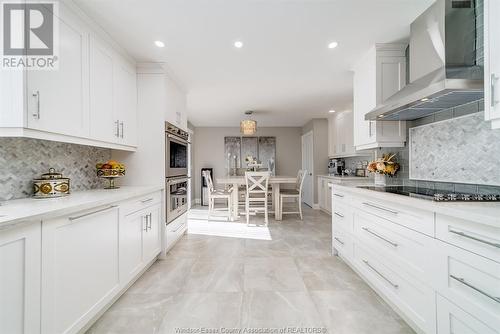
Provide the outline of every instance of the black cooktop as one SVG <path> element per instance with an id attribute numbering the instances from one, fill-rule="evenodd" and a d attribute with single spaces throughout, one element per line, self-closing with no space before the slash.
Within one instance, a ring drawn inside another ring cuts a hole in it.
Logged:
<path id="1" fill-rule="evenodd" d="M 403 186 L 358 186 L 358 188 L 366 189 L 381 192 L 389 193 L 406 196 L 419 198 L 436 201 L 486 201 L 491 202 L 496 201 L 500 201 L 500 194 L 485 194 L 463 193 L 446 191 L 426 188 Z"/>

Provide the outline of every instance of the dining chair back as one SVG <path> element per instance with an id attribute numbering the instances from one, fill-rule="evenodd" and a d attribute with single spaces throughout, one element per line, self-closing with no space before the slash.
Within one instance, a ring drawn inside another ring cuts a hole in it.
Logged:
<path id="1" fill-rule="evenodd" d="M 245 172 L 245 178 L 246 188 L 245 205 L 247 225 L 249 225 L 249 217 L 251 213 L 257 214 L 259 212 L 264 212 L 266 227 L 268 224 L 268 188 L 269 184 L 270 172 L 266 171 L 267 172 Z M 260 202 L 262 206 L 259 205 Z M 249 204 L 254 204 L 252 206 Z"/>
<path id="2" fill-rule="evenodd" d="M 280 193 L 280 206 L 282 214 L 299 214 L 301 221 L 303 218 L 301 202 L 302 204 L 302 191 L 305 178 L 307 175 L 307 170 L 299 170 L 297 175 L 297 179 L 295 189 L 283 189 Z M 293 199 L 297 203 L 298 211 L 285 211 L 283 208 L 284 199 L 286 198 Z"/>
<path id="3" fill-rule="evenodd" d="M 208 191 L 209 206 L 208 211 L 208 217 L 207 219 L 208 221 L 215 211 L 225 211 L 227 215 L 227 219 L 230 220 L 232 219 L 232 189 L 226 190 L 224 189 L 220 190 L 216 190 L 214 186 L 210 171 L 203 171 L 202 174 L 204 178 L 207 185 Z M 227 208 L 215 209 L 215 199 L 222 199 L 227 201 Z"/>

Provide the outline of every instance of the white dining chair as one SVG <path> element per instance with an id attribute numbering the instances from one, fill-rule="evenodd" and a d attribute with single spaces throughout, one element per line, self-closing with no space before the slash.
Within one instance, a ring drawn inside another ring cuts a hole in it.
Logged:
<path id="1" fill-rule="evenodd" d="M 303 220 L 302 207 L 301 202 L 302 204 L 302 191 L 304 180 L 307 174 L 307 170 L 299 170 L 297 175 L 297 179 L 296 184 L 294 189 L 280 189 L 280 206 L 282 214 L 299 214 L 301 220 Z M 294 199 L 296 202 L 298 207 L 298 211 L 284 211 L 283 208 L 284 199 Z"/>
<path id="2" fill-rule="evenodd" d="M 246 218 L 247 226 L 249 225 L 249 218 L 250 214 L 256 214 L 263 211 L 265 219 L 265 225 L 268 226 L 268 190 L 270 174 L 267 170 L 266 172 L 246 172 L 245 175 L 246 190 L 245 203 Z M 259 205 L 260 202 L 262 206 Z"/>
<path id="3" fill-rule="evenodd" d="M 208 190 L 208 216 L 207 220 L 209 221 L 211 217 L 215 211 L 226 211 L 228 220 L 232 220 L 232 189 L 215 189 L 212 179 L 210 171 L 203 171 L 203 176 L 206 182 Z M 223 199 L 227 201 L 227 208 L 215 208 L 215 199 Z"/>

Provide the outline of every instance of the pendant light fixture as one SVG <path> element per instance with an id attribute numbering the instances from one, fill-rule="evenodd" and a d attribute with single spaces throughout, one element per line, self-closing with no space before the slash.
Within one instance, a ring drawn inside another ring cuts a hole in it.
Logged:
<path id="1" fill-rule="evenodd" d="M 256 133 L 257 129 L 257 122 L 254 120 L 250 119 L 250 118 L 253 113 L 252 111 L 246 111 L 244 114 L 248 116 L 248 119 L 242 120 L 240 123 L 240 130 L 243 135 L 252 135 Z"/>

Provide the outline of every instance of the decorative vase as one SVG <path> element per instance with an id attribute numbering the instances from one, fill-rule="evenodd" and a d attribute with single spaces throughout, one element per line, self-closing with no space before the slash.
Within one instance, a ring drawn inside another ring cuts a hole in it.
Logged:
<path id="1" fill-rule="evenodd" d="M 376 186 L 386 186 L 387 184 L 386 180 L 386 176 L 387 175 L 376 173 L 375 174 L 374 182 Z"/>

